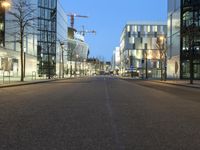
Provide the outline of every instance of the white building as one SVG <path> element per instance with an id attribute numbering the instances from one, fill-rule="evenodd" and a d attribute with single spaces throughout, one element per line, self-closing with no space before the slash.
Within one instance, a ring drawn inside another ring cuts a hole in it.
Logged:
<path id="1" fill-rule="evenodd" d="M 122 75 L 129 76 L 142 77 L 146 76 L 153 78 L 160 78 L 161 74 L 161 61 L 161 55 L 160 51 L 161 51 L 157 46 L 157 40 L 161 37 L 165 37 L 162 39 L 165 39 L 167 32 L 167 26 L 165 23 L 161 22 L 128 22 L 125 26 L 121 35 L 120 42 L 120 71 Z M 164 45 L 164 40 L 163 43 Z"/>

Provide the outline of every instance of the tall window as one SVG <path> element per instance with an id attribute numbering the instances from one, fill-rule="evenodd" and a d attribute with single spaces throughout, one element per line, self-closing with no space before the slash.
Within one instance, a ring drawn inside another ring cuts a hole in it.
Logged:
<path id="1" fill-rule="evenodd" d="M 153 32 L 158 32 L 158 26 L 153 26 Z"/>

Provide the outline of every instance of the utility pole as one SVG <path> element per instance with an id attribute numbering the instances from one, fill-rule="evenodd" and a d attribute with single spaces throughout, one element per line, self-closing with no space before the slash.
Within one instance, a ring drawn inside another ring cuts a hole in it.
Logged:
<path id="1" fill-rule="evenodd" d="M 24 79 L 26 75 L 26 48 L 24 48 Z"/>
<path id="2" fill-rule="evenodd" d="M 50 56 L 49 47 L 48 34 L 48 28 L 50 27 L 46 26 L 48 27 L 46 31 L 47 43 L 47 48 L 48 62 L 48 79 L 51 79 L 51 75 L 49 74 L 51 74 L 50 67 Z"/>
<path id="3" fill-rule="evenodd" d="M 60 43 L 62 52 L 62 78 L 64 78 L 64 43 Z"/>

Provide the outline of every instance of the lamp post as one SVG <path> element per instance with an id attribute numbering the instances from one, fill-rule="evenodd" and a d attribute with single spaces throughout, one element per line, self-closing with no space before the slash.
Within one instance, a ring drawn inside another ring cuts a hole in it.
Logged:
<path id="1" fill-rule="evenodd" d="M 41 75 L 43 78 L 43 63 L 44 65 L 43 60 L 43 53 L 40 54 L 41 58 Z"/>
<path id="2" fill-rule="evenodd" d="M 146 60 L 146 79 L 148 79 L 148 64 L 147 51 L 145 49 L 146 58 L 145 56 Z"/>
<path id="3" fill-rule="evenodd" d="M 144 62 L 145 62 L 145 71 L 143 72 L 143 76 L 144 76 L 144 72 L 145 72 L 145 78 L 148 79 L 148 56 L 147 56 L 147 43 L 145 43 L 145 49 L 143 49 L 143 60 L 142 60 L 143 66 L 144 66 Z M 144 60 L 145 59 L 145 60 Z M 143 69 L 144 70 L 144 69 Z M 144 78 L 144 77 L 143 78 Z"/>
<path id="4" fill-rule="evenodd" d="M 8 0 L 1 0 L 0 3 L 1 3 L 1 7 L 5 8 L 6 9 L 10 8 L 11 6 L 11 2 Z"/>
<path id="5" fill-rule="evenodd" d="M 62 50 L 61 54 L 61 58 L 62 68 L 62 78 L 64 78 L 64 43 L 62 42 L 60 42 L 61 50 Z"/>
<path id="6" fill-rule="evenodd" d="M 26 71 L 26 47 L 24 47 L 24 76 L 23 76 L 25 79 Z"/>

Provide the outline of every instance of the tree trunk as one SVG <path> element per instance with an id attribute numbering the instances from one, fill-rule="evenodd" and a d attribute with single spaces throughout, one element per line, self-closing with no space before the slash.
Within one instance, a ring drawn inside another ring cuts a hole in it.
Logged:
<path id="1" fill-rule="evenodd" d="M 194 71 L 193 58 L 192 54 L 189 55 L 191 55 L 190 58 L 191 56 L 190 61 L 190 84 L 193 84 L 194 76 Z M 190 53 L 192 53 L 191 51 Z"/>
<path id="2" fill-rule="evenodd" d="M 24 68 L 23 70 L 24 66 L 23 55 L 23 42 L 21 40 L 20 44 L 21 54 L 20 60 L 21 58 L 21 80 L 23 83 L 24 79 L 24 70 L 23 72 Z"/>
<path id="3" fill-rule="evenodd" d="M 24 79 L 24 56 L 23 43 L 24 42 L 23 39 L 23 31 L 22 27 L 23 29 L 22 24 L 21 22 L 20 27 L 20 32 L 21 30 L 20 37 L 20 44 L 21 58 L 21 80 L 23 83 Z"/>
<path id="4" fill-rule="evenodd" d="M 161 81 L 163 81 L 163 62 L 161 58 Z"/>

